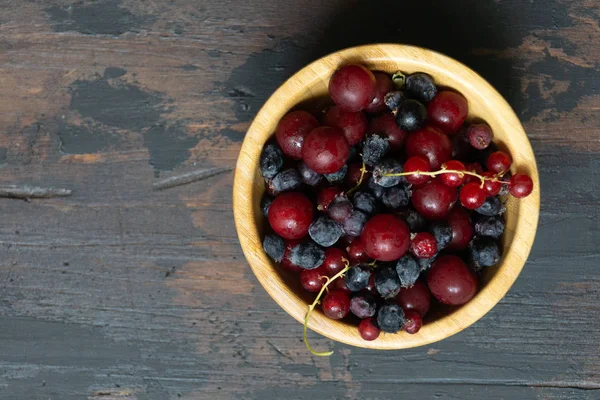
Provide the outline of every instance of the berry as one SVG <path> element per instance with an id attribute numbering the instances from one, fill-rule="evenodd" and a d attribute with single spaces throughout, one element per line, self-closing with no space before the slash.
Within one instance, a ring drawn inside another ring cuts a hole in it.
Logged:
<path id="1" fill-rule="evenodd" d="M 447 248 L 452 251 L 457 251 L 466 249 L 473 236 L 473 226 L 471 222 L 470 216 L 468 211 L 461 207 L 457 206 L 449 213 L 447 220 L 452 232 L 452 239 Z"/>
<path id="2" fill-rule="evenodd" d="M 346 175 L 348 169 L 348 165 L 344 165 L 341 169 L 333 173 L 329 174 L 324 174 L 324 176 L 330 184 L 331 183 L 337 183 L 343 181 Z"/>
<path id="3" fill-rule="evenodd" d="M 380 329 L 376 326 L 374 318 L 368 318 L 362 320 L 359 324 L 358 328 L 361 338 L 366 341 L 372 341 L 378 338 L 380 334 Z"/>
<path id="4" fill-rule="evenodd" d="M 369 282 L 367 286 L 364 290 L 367 291 L 372 294 L 377 294 L 375 284 L 375 278 L 374 274 L 371 274 L 371 277 L 369 278 Z"/>
<path id="5" fill-rule="evenodd" d="M 369 124 L 367 132 L 369 134 L 383 134 L 383 136 L 387 138 L 389 144 L 390 150 L 395 151 L 400 150 L 403 146 L 407 133 L 398 127 L 395 121 L 395 116 L 391 113 L 386 113 L 372 120 Z"/>
<path id="6" fill-rule="evenodd" d="M 457 132 L 465 120 L 468 114 L 468 104 L 465 97 L 458 93 L 450 91 L 441 91 L 428 103 L 427 112 L 431 121 L 437 126 L 442 129 L 445 133 L 450 134 Z"/>
<path id="7" fill-rule="evenodd" d="M 345 110 L 357 112 L 368 107 L 376 96 L 377 92 L 377 86 L 376 79 L 372 72 L 364 67 L 359 65 L 348 65 L 342 67 L 335 71 L 330 80 L 329 85 L 329 92 L 330 96 L 334 102 Z"/>
<path id="8" fill-rule="evenodd" d="M 300 276 L 300 282 L 302 286 L 306 291 L 311 292 L 319 292 L 323 286 L 325 281 L 325 273 L 323 267 L 319 267 L 312 270 L 305 270 L 301 271 Z"/>
<path id="9" fill-rule="evenodd" d="M 409 227 L 411 232 L 417 231 L 421 231 L 425 229 L 427 225 L 427 220 L 421 215 L 412 208 L 408 208 L 398 213 L 401 216 L 403 216 L 406 222 Z"/>
<path id="10" fill-rule="evenodd" d="M 387 189 L 377 184 L 374 179 L 372 175 L 368 180 L 367 185 L 368 188 L 374 196 L 375 198 L 380 199 L 382 197 L 386 190 Z"/>
<path id="11" fill-rule="evenodd" d="M 285 239 L 299 239 L 304 237 L 308 233 L 308 229 L 313 219 L 313 209 L 312 204 L 306 196 L 298 192 L 288 192 L 280 195 L 274 199 L 269 208 L 268 219 L 271 227 L 277 234 Z"/>
<path id="12" fill-rule="evenodd" d="M 311 238 L 319 245 L 325 247 L 329 247 L 336 243 L 342 235 L 342 229 L 338 223 L 326 216 L 319 216 L 310 226 L 308 232 Z"/>
<path id="13" fill-rule="evenodd" d="M 368 217 L 366 214 L 361 211 L 357 210 L 353 210 L 349 217 L 342 223 L 343 232 L 347 235 L 356 237 L 361 235 Z"/>
<path id="14" fill-rule="evenodd" d="M 483 150 L 489 146 L 493 139 L 493 133 L 491 129 L 487 124 L 484 123 L 470 124 L 466 129 L 465 135 L 471 145 L 475 148 L 479 150 Z"/>
<path id="15" fill-rule="evenodd" d="M 476 209 L 482 206 L 486 199 L 486 195 L 484 190 L 479 183 L 471 182 L 472 183 L 465 184 L 460 190 L 459 196 L 461 204 L 468 209 Z"/>
<path id="16" fill-rule="evenodd" d="M 490 154 L 488 158 L 486 163 L 488 171 L 498 174 L 501 174 L 509 170 L 512 163 L 512 159 L 511 159 L 510 155 L 502 151 L 497 151 Z"/>
<path id="17" fill-rule="evenodd" d="M 378 214 L 370 219 L 365 225 L 361 237 L 363 244 L 368 255 L 375 260 L 384 261 L 388 261 L 397 260 L 405 254 L 409 245 L 409 229 L 405 222 L 393 214 Z"/>
<path id="18" fill-rule="evenodd" d="M 323 262 L 325 258 L 325 254 L 324 250 L 312 241 L 308 240 L 299 244 L 291 249 L 290 254 L 290 261 L 294 264 L 304 269 L 310 270 L 319 267 Z"/>
<path id="19" fill-rule="evenodd" d="M 456 201 L 457 197 L 457 193 L 456 189 L 443 184 L 437 180 L 433 180 L 425 184 L 414 189 L 412 196 L 412 203 L 415 209 L 426 218 L 432 220 L 439 220 L 445 218 L 448 213 Z"/>
<path id="20" fill-rule="evenodd" d="M 307 166 L 304 162 L 300 162 L 297 167 L 301 180 L 306 184 L 310 186 L 315 186 L 319 184 L 322 180 L 322 175 L 314 171 Z"/>
<path id="21" fill-rule="evenodd" d="M 412 97 L 420 101 L 425 102 L 429 102 L 436 96 L 437 92 L 437 88 L 433 79 L 431 76 L 425 73 L 415 73 L 408 76 L 405 81 L 405 89 L 408 94 Z"/>
<path id="22" fill-rule="evenodd" d="M 327 211 L 329 206 L 337 196 L 341 194 L 342 190 L 340 188 L 333 186 L 327 187 L 320 190 L 317 199 L 317 208 L 322 211 Z"/>
<path id="23" fill-rule="evenodd" d="M 366 288 L 369 282 L 370 277 L 372 272 L 369 266 L 363 264 L 359 264 L 350 268 L 346 273 L 345 278 L 345 282 L 348 289 L 354 292 L 359 291 Z"/>
<path id="24" fill-rule="evenodd" d="M 393 92 L 388 92 L 384 97 L 384 102 L 390 111 L 396 111 L 400 106 L 406 99 L 406 97 L 404 93 L 400 91 L 391 91 Z"/>
<path id="25" fill-rule="evenodd" d="M 483 188 L 486 196 L 496 196 L 500 191 L 502 187 L 502 182 L 494 177 L 494 173 L 490 172 L 483 172 L 481 175 L 488 178 L 493 178 L 484 180 L 484 186 Z"/>
<path id="26" fill-rule="evenodd" d="M 411 240 L 410 249 L 413 255 L 418 258 L 430 258 L 434 256 L 438 251 L 437 247 L 437 243 L 435 237 L 430 233 L 424 232 L 420 232 L 415 235 Z"/>
<path id="27" fill-rule="evenodd" d="M 408 185 L 404 185 L 400 184 L 400 185 L 385 189 L 385 191 L 381 198 L 382 203 L 387 207 L 391 209 L 397 209 L 404 206 L 408 205 L 410 198 L 412 193 Z"/>
<path id="28" fill-rule="evenodd" d="M 497 240 L 493 238 L 484 236 L 482 237 L 478 237 L 474 239 L 470 246 L 470 253 L 471 259 L 476 267 L 490 267 L 495 265 L 500 261 L 502 253 L 501 249 Z"/>
<path id="29" fill-rule="evenodd" d="M 319 126 L 317 119 L 310 114 L 304 111 L 293 111 L 284 116 L 277 125 L 275 132 L 276 139 L 281 149 L 286 156 L 298 160 L 302 159 L 302 151 L 304 139 L 307 134 Z"/>
<path id="30" fill-rule="evenodd" d="M 340 129 L 324 126 L 313 130 L 305 137 L 302 149 L 302 158 L 308 167 L 320 174 L 330 174 L 338 171 L 346 164 L 349 154 L 349 145 Z"/>
<path id="31" fill-rule="evenodd" d="M 430 269 L 433 263 L 437 257 L 437 254 L 430 258 L 418 258 L 417 261 L 419 265 L 421 271 L 426 271 Z"/>
<path id="32" fill-rule="evenodd" d="M 377 206 L 376 200 L 374 196 L 366 192 L 355 192 L 353 199 L 354 208 L 363 212 L 366 214 L 372 214 L 377 210 Z"/>
<path id="33" fill-rule="evenodd" d="M 378 165 L 376 165 L 373 171 L 373 176 L 375 183 L 383 187 L 389 188 L 396 185 L 405 180 L 402 176 L 384 176 L 385 174 L 392 173 L 402 173 L 403 171 L 402 165 L 395 159 L 390 158 L 386 158 L 381 161 Z"/>
<path id="34" fill-rule="evenodd" d="M 282 171 L 277 174 L 272 180 L 268 181 L 268 188 L 271 193 L 276 194 L 297 189 L 302 183 L 302 181 L 299 172 L 295 169 L 291 168 Z"/>
<path id="35" fill-rule="evenodd" d="M 419 331 L 422 326 L 423 321 L 421 315 L 415 311 L 409 310 L 405 310 L 405 323 L 403 328 L 407 333 L 411 334 L 415 334 Z"/>
<path id="36" fill-rule="evenodd" d="M 400 331 L 405 322 L 405 317 L 404 312 L 401 307 L 396 304 L 392 303 L 387 303 L 379 308 L 377 315 L 377 324 L 382 331 L 389 333 L 396 333 Z"/>
<path id="37" fill-rule="evenodd" d="M 282 167 L 284 162 L 283 157 L 283 153 L 277 145 L 273 143 L 268 143 L 263 149 L 259 160 L 260 166 L 260 170 L 263 177 L 269 179 L 274 177 L 279 171 Z"/>
<path id="38" fill-rule="evenodd" d="M 331 248 L 325 249 L 325 259 L 322 265 L 326 276 L 332 277 L 341 271 L 345 267 L 348 257 L 346 253 L 342 250 L 337 248 Z"/>
<path id="39" fill-rule="evenodd" d="M 397 304 L 405 310 L 413 310 L 420 314 L 423 318 L 429 310 L 431 302 L 431 294 L 427 285 L 420 281 L 416 281 L 412 287 L 402 288 L 395 300 Z"/>
<path id="40" fill-rule="evenodd" d="M 464 304 L 473 298 L 477 290 L 477 279 L 460 258 L 454 255 L 445 255 L 437 259 L 433 264 L 427 275 L 428 286 L 435 298 L 442 303 L 452 305 L 460 305 Z"/>
<path id="41" fill-rule="evenodd" d="M 465 131 L 467 129 L 461 129 L 457 134 L 453 136 L 451 140 L 452 146 L 452 159 L 460 159 L 464 160 L 471 159 L 471 155 L 473 148 L 470 144 Z"/>
<path id="42" fill-rule="evenodd" d="M 429 160 L 427 157 L 420 155 L 410 157 L 405 163 L 404 166 L 404 172 L 430 172 L 431 168 L 430 167 Z M 430 180 L 429 176 L 416 173 L 415 174 L 407 175 L 405 178 L 407 182 L 411 184 L 418 185 L 423 184 Z"/>
<path id="43" fill-rule="evenodd" d="M 509 185 L 509 190 L 512 195 L 517 198 L 522 198 L 528 196 L 532 192 L 533 188 L 533 183 L 532 179 L 528 176 L 524 174 L 515 174 L 510 178 Z"/>
<path id="44" fill-rule="evenodd" d="M 399 259 L 396 265 L 396 272 L 399 278 L 400 282 L 402 288 L 410 287 L 413 286 L 419 277 L 421 270 L 419 265 L 413 256 L 408 254 Z"/>
<path id="45" fill-rule="evenodd" d="M 506 207 L 502 203 L 498 197 L 488 197 L 485 201 L 479 208 L 475 209 L 476 212 L 482 215 L 489 216 L 494 216 L 503 214 L 506 210 Z"/>
<path id="46" fill-rule="evenodd" d="M 498 194 L 502 196 L 508 195 L 510 193 L 509 188 L 510 179 L 512 178 L 512 175 L 510 171 L 507 171 L 500 179 L 502 183 L 502 186 Z"/>
<path id="47" fill-rule="evenodd" d="M 421 129 L 425 124 L 427 117 L 427 110 L 423 104 L 416 100 L 410 99 L 402 102 L 397 111 L 395 121 L 399 128 L 408 132 L 412 132 Z"/>
<path id="48" fill-rule="evenodd" d="M 329 205 L 327 211 L 329 215 L 334 221 L 342 223 L 349 218 L 353 210 L 353 206 L 349 199 L 344 195 L 338 195 Z"/>
<path id="49" fill-rule="evenodd" d="M 263 248 L 268 256 L 272 258 L 274 261 L 279 263 L 283 258 L 285 251 L 285 245 L 284 240 L 280 237 L 276 235 L 272 234 L 266 234 L 263 243 Z"/>
<path id="50" fill-rule="evenodd" d="M 362 163 L 354 163 L 348 165 L 348 170 L 347 170 L 344 182 L 347 188 L 354 188 L 358 183 L 362 174 L 363 177 L 362 181 L 361 186 L 365 185 L 371 173 L 365 170 L 364 175 L 361 170 L 362 168 Z"/>
<path id="51" fill-rule="evenodd" d="M 365 292 L 367 293 L 359 293 L 354 295 L 351 300 L 350 305 L 350 311 L 356 316 L 361 319 L 368 318 L 374 316 L 377 310 L 377 303 L 375 298 L 371 293 Z"/>
<path id="52" fill-rule="evenodd" d="M 383 137 L 378 134 L 374 134 L 366 138 L 363 145 L 363 152 L 362 159 L 364 163 L 370 166 L 376 166 L 384 156 L 389 150 L 389 144 L 387 138 Z"/>
<path id="53" fill-rule="evenodd" d="M 472 162 L 465 165 L 465 171 L 473 172 L 479 175 L 483 175 L 483 169 L 480 163 L 476 162 Z M 473 182 L 481 182 L 479 178 L 472 175 L 465 175 L 465 179 L 464 182 L 465 184 Z"/>
<path id="54" fill-rule="evenodd" d="M 350 308 L 350 296 L 342 291 L 330 291 L 324 298 L 322 304 L 322 309 L 324 314 L 328 317 L 335 320 L 341 319 L 347 316 L 349 312 Z"/>
<path id="55" fill-rule="evenodd" d="M 448 246 L 451 242 L 453 237 L 452 228 L 447 223 L 443 222 L 436 222 L 430 226 L 429 231 L 432 233 L 436 240 L 438 250 L 441 250 Z"/>
<path id="56" fill-rule="evenodd" d="M 457 187 L 463 184 L 465 176 L 458 173 L 444 173 L 439 176 L 440 181 L 446 185 L 452 187 Z M 465 166 L 462 162 L 455 160 L 450 160 L 444 163 L 442 167 L 449 170 L 465 171 Z"/>
<path id="57" fill-rule="evenodd" d="M 336 128 L 341 129 L 349 145 L 353 146 L 359 143 L 364 138 L 367 128 L 367 117 L 361 112 L 345 111 L 341 106 L 334 106 L 328 110 L 323 119 L 324 125 Z"/>
<path id="58" fill-rule="evenodd" d="M 261 200 L 260 206 L 263 216 L 268 217 L 268 211 L 271 204 L 273 200 L 272 196 L 265 192 Z"/>
<path id="59" fill-rule="evenodd" d="M 440 131 L 432 127 L 428 126 L 408 135 L 406 142 L 406 153 L 408 157 L 419 156 L 425 156 L 429 161 L 430 168 L 433 170 L 438 170 L 442 164 L 450 160 L 452 153 L 452 145 L 450 139 Z"/>
<path id="60" fill-rule="evenodd" d="M 393 83 L 390 77 L 385 73 L 379 72 L 375 72 L 374 74 L 376 81 L 376 92 L 375 96 L 371 102 L 366 108 L 367 112 L 375 114 L 386 110 L 386 105 L 384 101 L 384 98 L 388 92 L 390 92 L 393 88 Z"/>
<path id="61" fill-rule="evenodd" d="M 351 265 L 368 262 L 370 259 L 368 255 L 365 250 L 364 246 L 361 240 L 357 239 L 352 242 L 346 249 L 348 254 L 349 260 Z"/>
<path id="62" fill-rule="evenodd" d="M 341 291 L 349 295 L 353 292 L 349 290 L 346 285 L 344 277 L 339 277 L 331 283 L 328 287 L 329 288 L 333 291 Z"/>
<path id="63" fill-rule="evenodd" d="M 281 261 L 281 266 L 290 271 L 295 272 L 300 272 L 304 269 L 295 264 L 291 260 L 291 255 L 292 249 L 299 245 L 302 242 L 299 240 L 285 240 L 285 250 L 283 258 Z"/>
<path id="64" fill-rule="evenodd" d="M 377 269 L 376 268 L 374 281 L 377 292 L 384 298 L 390 298 L 395 297 L 398 293 L 401 287 L 401 283 L 397 273 L 394 268 L 390 267 L 381 267 Z"/>
<path id="65" fill-rule="evenodd" d="M 476 222 L 474 226 L 475 234 L 482 236 L 487 236 L 495 238 L 499 238 L 504 232 L 505 228 L 505 223 L 502 218 L 496 217 L 480 217 Z"/>

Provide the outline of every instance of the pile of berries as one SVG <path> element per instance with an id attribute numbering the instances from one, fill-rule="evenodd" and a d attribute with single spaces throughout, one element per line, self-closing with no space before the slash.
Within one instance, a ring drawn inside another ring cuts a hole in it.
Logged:
<path id="1" fill-rule="evenodd" d="M 284 269 L 297 273 L 303 289 L 318 294 L 305 319 L 320 301 L 324 315 L 332 319 L 355 318 L 363 340 L 375 340 L 381 332 L 396 333 L 403 330 L 411 334 L 418 333 L 432 302 L 461 306 L 477 293 L 479 272 L 500 262 L 503 250 L 499 240 L 505 229 L 503 197 L 509 194 L 520 199 L 532 193 L 533 183 L 529 176 L 510 172 L 511 156 L 494 145 L 492 129 L 485 122 L 467 123 L 468 102 L 460 93 L 437 87 L 432 77 L 422 72 L 406 76 L 399 72 L 392 76 L 357 65 L 348 65 L 336 70 L 329 83 L 329 93 L 334 105 L 317 118 L 306 111 L 296 110 L 284 116 L 276 128 L 274 140 L 265 145 L 260 158 L 260 168 L 267 188 L 260 207 L 272 231 L 265 235 L 263 245 L 266 253 Z"/>

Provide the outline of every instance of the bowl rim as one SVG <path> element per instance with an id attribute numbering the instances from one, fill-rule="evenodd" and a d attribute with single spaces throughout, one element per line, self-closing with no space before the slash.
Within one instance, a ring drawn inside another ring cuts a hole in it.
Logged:
<path id="1" fill-rule="evenodd" d="M 466 77 L 454 79 L 464 85 L 477 86 L 479 92 L 485 92 L 501 104 L 503 117 L 511 126 L 512 135 L 522 135 L 524 150 L 528 157 L 527 167 L 534 184 L 534 190 L 530 196 L 519 200 L 519 223 L 525 211 L 529 229 L 525 229 L 522 224 L 517 224 L 511 245 L 505 252 L 504 258 L 491 280 L 466 304 L 428 325 L 433 325 L 427 334 L 408 335 L 402 332 L 384 337 L 394 336 L 394 340 L 377 340 L 369 342 L 362 340 L 357 334 L 349 335 L 340 330 L 333 331 L 326 329 L 332 322 L 315 309 L 308 324 L 310 329 L 335 341 L 358 347 L 386 350 L 410 348 L 425 345 L 442 340 L 459 332 L 476 322 L 492 309 L 504 296 L 516 280 L 524 266 L 533 244 L 538 225 L 540 198 L 538 169 L 530 142 L 515 112 L 502 96 L 482 77 L 465 65 L 450 57 L 435 51 L 415 46 L 389 43 L 378 43 L 347 48 L 331 53 L 312 62 L 289 77 L 267 100 L 255 116 L 243 141 L 237 161 L 233 187 L 233 206 L 236 229 L 244 255 L 258 280 L 273 300 L 297 321 L 303 323 L 308 304 L 295 295 L 291 296 L 280 276 L 266 276 L 261 269 L 267 257 L 262 249 L 262 242 L 256 226 L 248 226 L 249 216 L 254 215 L 256 205 L 252 203 L 254 184 L 254 179 L 247 169 L 248 162 L 257 163 L 257 159 L 248 156 L 246 149 L 257 144 L 253 136 L 254 132 L 264 131 L 261 121 L 265 117 L 264 112 L 282 96 L 299 83 L 303 83 L 301 77 L 314 74 L 313 69 L 323 69 L 322 64 L 339 65 L 341 61 L 354 58 L 358 53 L 375 48 L 381 51 L 383 60 L 393 52 L 394 57 L 404 57 L 412 63 L 418 55 L 429 60 L 419 60 L 431 68 L 441 70 L 441 65 L 460 70 Z M 507 256 L 509 252 L 516 262 L 508 265 Z M 511 251 L 518 242 L 518 254 Z M 258 245 L 259 251 L 251 250 Z M 299 308 L 299 301 L 304 304 Z"/>

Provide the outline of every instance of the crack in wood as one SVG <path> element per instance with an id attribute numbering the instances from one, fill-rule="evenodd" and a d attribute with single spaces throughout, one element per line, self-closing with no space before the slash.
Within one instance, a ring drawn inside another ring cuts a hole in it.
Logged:
<path id="1" fill-rule="evenodd" d="M 61 188 L 54 188 L 50 187 L 48 188 L 26 185 L 19 186 L 17 185 L 7 185 L 3 186 L 0 186 L 0 198 L 7 198 L 27 200 L 34 199 L 44 199 L 71 196 L 73 190 Z"/>
<path id="2" fill-rule="evenodd" d="M 170 177 L 159 181 L 153 184 L 153 190 L 163 190 L 184 185 L 202 180 L 220 174 L 231 171 L 233 169 L 230 167 L 225 167 L 223 168 L 215 168 L 207 170 L 203 170 L 193 171 L 179 175 Z"/>

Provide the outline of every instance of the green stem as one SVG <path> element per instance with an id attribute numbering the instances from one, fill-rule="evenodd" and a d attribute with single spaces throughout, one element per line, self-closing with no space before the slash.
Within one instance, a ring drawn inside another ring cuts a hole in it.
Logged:
<path id="1" fill-rule="evenodd" d="M 483 186 L 486 180 L 494 181 L 498 181 L 498 176 L 486 177 L 470 171 L 456 170 L 443 169 L 431 172 L 417 171 L 397 173 L 386 173 L 381 176 L 396 177 L 414 175 L 423 175 L 427 176 L 434 177 L 440 174 L 455 173 L 462 177 L 465 175 L 468 175 L 476 177 L 481 180 L 481 185 Z"/>
<path id="2" fill-rule="evenodd" d="M 354 187 L 347 192 L 348 195 L 352 194 L 355 191 L 359 188 L 362 183 L 364 176 L 367 170 L 366 167 L 365 163 L 363 161 L 361 169 L 361 174 L 359 179 Z"/>

